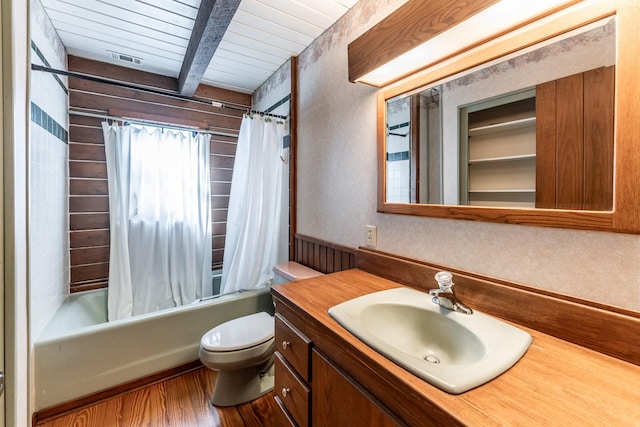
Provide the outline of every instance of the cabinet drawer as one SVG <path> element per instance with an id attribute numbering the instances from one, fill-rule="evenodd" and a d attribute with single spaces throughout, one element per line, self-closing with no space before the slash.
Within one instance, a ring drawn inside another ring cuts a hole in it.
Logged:
<path id="1" fill-rule="evenodd" d="M 274 419 L 276 427 L 297 427 L 297 426 L 286 409 L 281 399 L 277 396 L 274 397 L 277 406 L 274 410 Z"/>
<path id="2" fill-rule="evenodd" d="M 274 389 L 278 398 L 279 398 L 288 412 L 300 427 L 307 427 L 309 424 L 310 389 L 293 373 L 282 357 L 279 352 L 275 352 L 275 382 Z"/>
<path id="3" fill-rule="evenodd" d="M 306 381 L 310 381 L 310 355 L 311 341 L 301 333 L 284 318 L 279 314 L 275 314 L 275 338 L 276 350 L 279 351 L 289 364 L 296 372 L 301 377 Z"/>

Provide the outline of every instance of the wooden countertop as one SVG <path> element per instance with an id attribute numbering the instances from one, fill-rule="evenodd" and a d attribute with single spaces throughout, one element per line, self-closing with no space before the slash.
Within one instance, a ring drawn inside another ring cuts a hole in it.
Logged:
<path id="1" fill-rule="evenodd" d="M 410 425 L 421 426 L 435 425 L 504 426 L 640 426 L 640 367 L 522 326 L 533 338 L 532 345 L 520 361 L 505 373 L 488 383 L 460 395 L 452 395 L 442 391 L 410 373 L 376 352 L 351 334 L 328 315 L 327 311 L 331 306 L 362 295 L 403 285 L 357 269 L 353 269 L 306 280 L 273 286 L 272 290 L 277 309 L 296 325 L 314 342 L 314 346 L 324 353 L 372 394 Z M 606 331 L 602 331 L 602 339 L 607 340 Z"/>

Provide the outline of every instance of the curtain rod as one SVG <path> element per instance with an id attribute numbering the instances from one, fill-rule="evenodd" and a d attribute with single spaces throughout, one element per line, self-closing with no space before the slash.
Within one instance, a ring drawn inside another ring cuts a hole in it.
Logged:
<path id="1" fill-rule="evenodd" d="M 107 114 L 101 114 L 79 111 L 71 109 L 67 112 L 71 115 L 75 115 L 109 120 L 120 121 L 144 125 L 151 125 L 168 129 L 172 129 L 184 131 L 195 132 L 219 136 L 234 137 L 238 137 L 238 134 L 228 133 L 197 128 L 193 127 L 183 126 L 148 120 L 129 118 L 109 115 Z"/>
<path id="2" fill-rule="evenodd" d="M 253 110 L 249 107 L 243 107 L 239 105 L 230 104 L 215 100 L 210 101 L 193 97 L 186 96 L 171 92 L 152 88 L 140 85 L 132 84 L 112 79 L 94 76 L 85 74 L 50 68 L 35 64 L 31 64 L 31 69 L 35 71 L 40 71 L 82 79 L 98 83 L 108 84 L 145 92 L 174 98 L 187 101 L 195 102 L 215 107 L 231 109 L 239 111 L 278 118 L 286 120 L 287 116 L 278 115 L 267 112 Z"/>

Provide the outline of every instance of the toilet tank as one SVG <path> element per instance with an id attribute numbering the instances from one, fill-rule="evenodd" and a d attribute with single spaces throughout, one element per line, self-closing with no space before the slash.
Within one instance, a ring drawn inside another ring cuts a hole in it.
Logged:
<path id="1" fill-rule="evenodd" d="M 324 274 L 322 273 L 292 261 L 281 263 L 274 266 L 273 270 L 275 274 L 274 279 L 274 283 L 277 284 L 320 276 Z"/>

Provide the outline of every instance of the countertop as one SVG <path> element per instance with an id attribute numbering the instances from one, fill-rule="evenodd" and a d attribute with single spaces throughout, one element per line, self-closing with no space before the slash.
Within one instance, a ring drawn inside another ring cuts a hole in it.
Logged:
<path id="1" fill-rule="evenodd" d="M 328 356 L 339 366 L 401 418 L 410 425 L 529 426 L 539 425 L 560 426 L 640 426 L 640 367 L 522 326 L 516 325 L 531 334 L 534 340 L 523 358 L 513 367 L 492 381 L 460 395 L 451 395 L 436 388 L 377 353 L 350 333 L 329 316 L 327 310 L 334 305 L 362 295 L 403 285 L 359 270 L 353 269 L 306 280 L 273 286 L 272 291 L 277 309 L 305 332 L 317 349 Z M 606 331 L 602 331 L 602 340 L 607 339 Z"/>

